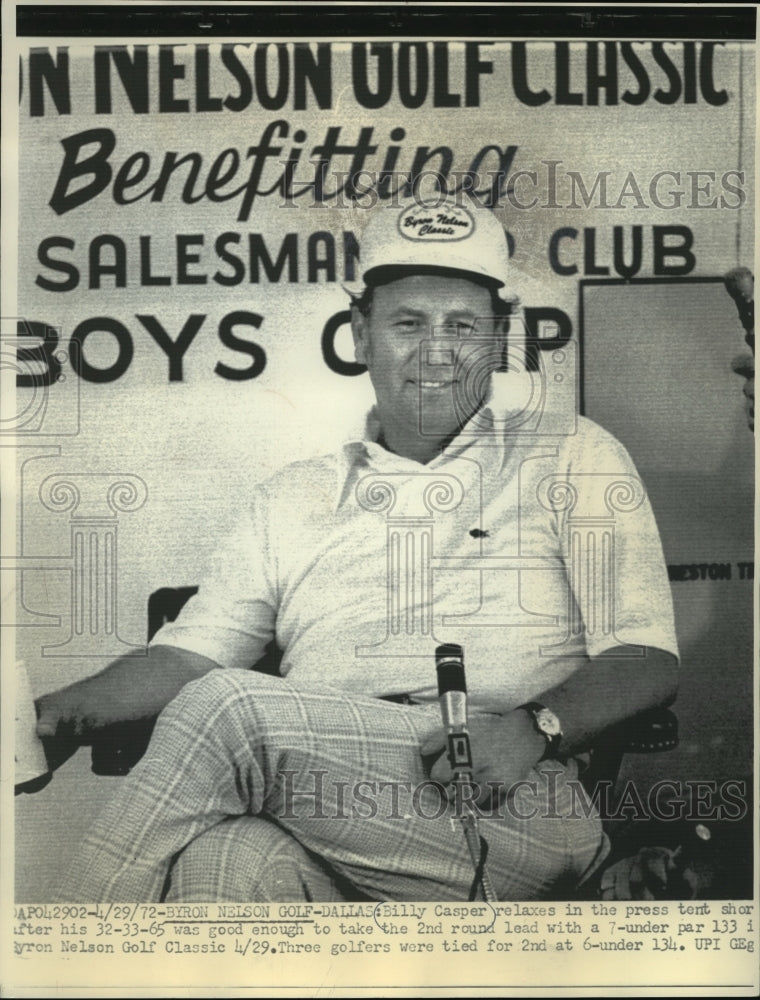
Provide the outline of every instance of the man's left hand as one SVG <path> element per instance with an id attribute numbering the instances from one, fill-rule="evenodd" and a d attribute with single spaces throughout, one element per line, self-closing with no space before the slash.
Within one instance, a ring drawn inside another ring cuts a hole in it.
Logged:
<path id="1" fill-rule="evenodd" d="M 747 417 L 747 422 L 750 430 L 754 430 L 754 400 L 755 360 L 753 355 L 746 352 L 735 357 L 732 361 L 731 366 L 733 371 L 744 378 L 745 382 L 743 388 L 743 393 L 745 397 L 745 409 Z"/>
<path id="2" fill-rule="evenodd" d="M 497 790 L 505 793 L 513 783 L 526 778 L 530 771 L 541 758 L 546 750 L 546 740 L 535 728 L 532 720 L 526 711 L 518 709 L 503 715 L 481 715 L 470 719 L 468 726 L 473 764 L 473 777 L 480 791 L 476 801 L 482 805 L 492 801 Z M 428 736 L 421 748 L 422 757 L 440 754 L 430 771 L 431 778 L 447 787 L 454 776 L 446 752 L 447 738 L 445 730 L 441 729 Z"/>

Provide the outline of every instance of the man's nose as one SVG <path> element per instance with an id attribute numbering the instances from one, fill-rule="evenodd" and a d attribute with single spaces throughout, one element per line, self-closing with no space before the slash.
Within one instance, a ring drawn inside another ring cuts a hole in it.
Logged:
<path id="1" fill-rule="evenodd" d="M 421 360 L 424 365 L 431 368 L 453 367 L 457 364 L 458 350 L 458 346 L 454 345 L 451 346 L 431 345 L 429 341 L 421 346 Z"/>
<path id="2" fill-rule="evenodd" d="M 421 340 L 419 347 L 420 351 L 420 359 L 423 365 L 430 368 L 453 368 L 457 363 L 461 346 L 458 328 L 451 324 L 442 324 L 430 329 L 427 336 Z"/>

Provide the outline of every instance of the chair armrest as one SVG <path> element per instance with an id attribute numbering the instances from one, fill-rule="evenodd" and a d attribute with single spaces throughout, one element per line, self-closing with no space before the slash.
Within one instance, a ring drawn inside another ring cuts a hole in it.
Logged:
<path id="1" fill-rule="evenodd" d="M 123 776 L 129 773 L 131 769 L 140 759 L 147 749 L 157 718 L 154 716 L 150 718 L 112 724 L 93 738 L 91 748 L 91 768 L 94 774 L 104 776 Z"/>
<path id="2" fill-rule="evenodd" d="M 678 744 L 678 719 L 670 709 L 658 707 L 641 712 L 623 721 L 600 736 L 592 748 L 588 765 L 581 775 L 582 783 L 592 797 L 597 786 L 601 781 L 613 786 L 617 778 L 623 756 L 627 753 L 652 753 L 673 750 Z"/>
<path id="3" fill-rule="evenodd" d="M 616 733 L 616 739 L 620 742 L 622 753 L 648 753 L 670 751 L 678 745 L 678 719 L 669 708 L 654 708 L 638 714 L 623 722 Z"/>

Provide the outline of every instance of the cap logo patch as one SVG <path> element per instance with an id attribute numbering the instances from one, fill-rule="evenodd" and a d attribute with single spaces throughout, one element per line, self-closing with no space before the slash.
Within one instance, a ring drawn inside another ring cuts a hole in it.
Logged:
<path id="1" fill-rule="evenodd" d="M 445 205 L 438 207 L 416 204 L 406 209 L 399 217 L 397 225 L 400 233 L 404 238 L 416 243 L 445 242 L 454 242 L 466 239 L 474 233 L 475 223 L 473 216 L 462 206 Z"/>

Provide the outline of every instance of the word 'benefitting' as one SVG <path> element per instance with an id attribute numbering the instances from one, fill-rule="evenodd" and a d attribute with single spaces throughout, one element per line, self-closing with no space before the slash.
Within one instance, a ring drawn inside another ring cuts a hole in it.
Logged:
<path id="1" fill-rule="evenodd" d="M 522 212 L 540 209 L 662 210 L 740 208 L 746 200 L 744 172 L 697 169 L 682 172 L 659 168 L 649 176 L 603 170 L 586 176 L 576 170 L 564 170 L 562 159 L 543 159 L 536 169 L 512 169 L 520 147 L 514 144 L 487 144 L 468 157 L 466 170 L 452 169 L 461 155 L 448 146 L 401 146 L 407 132 L 399 126 L 389 131 L 390 145 L 384 146 L 374 126 L 360 126 L 355 140 L 343 135 L 341 124 L 326 128 L 321 142 L 307 147 L 308 133 L 280 118 L 265 125 L 256 144 L 246 147 L 228 147 L 217 153 L 166 151 L 161 158 L 141 149 L 124 153 L 112 128 L 91 128 L 61 139 L 64 155 L 49 205 L 60 216 L 85 204 L 108 190 L 115 205 L 130 206 L 146 198 L 156 203 L 176 197 L 185 204 L 239 202 L 237 221 L 247 221 L 257 199 L 278 196 L 281 207 L 318 207 L 327 204 L 337 208 L 370 209 L 386 201 L 395 206 L 408 197 L 436 208 L 445 199 L 454 199 L 460 205 L 508 206 Z"/>

